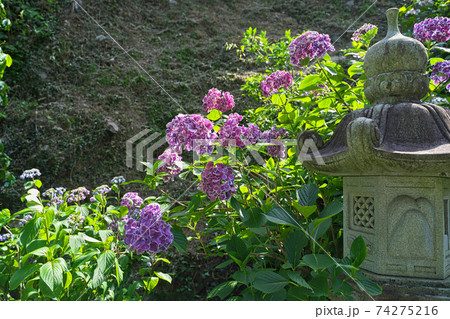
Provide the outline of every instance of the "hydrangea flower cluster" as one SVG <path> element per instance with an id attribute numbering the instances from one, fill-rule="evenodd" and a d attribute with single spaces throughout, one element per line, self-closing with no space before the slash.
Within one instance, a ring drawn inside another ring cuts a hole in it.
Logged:
<path id="1" fill-rule="evenodd" d="M 77 228 L 82 225 L 85 219 L 85 217 L 84 216 L 74 215 L 70 215 L 67 220 L 68 220 L 69 224 L 70 224 L 76 228 Z"/>
<path id="2" fill-rule="evenodd" d="M 58 187 L 55 189 L 56 188 L 51 188 L 45 191 L 42 195 L 45 197 L 51 198 L 49 203 L 47 203 L 47 206 L 51 206 L 52 205 L 56 206 L 60 205 L 64 202 L 63 197 L 63 196 L 66 191 L 67 190 L 63 187 Z"/>
<path id="3" fill-rule="evenodd" d="M 225 147 L 229 146 L 231 140 L 233 141 L 237 147 L 244 148 L 250 144 L 255 144 L 259 140 L 261 133 L 258 127 L 251 123 L 247 127 L 238 125 L 243 117 L 237 113 L 232 113 L 234 114 L 230 114 L 224 125 L 220 129 L 218 132 L 219 136 L 219 143 Z"/>
<path id="4" fill-rule="evenodd" d="M 85 197 L 90 194 L 90 191 L 88 190 L 84 187 L 80 187 L 73 190 L 71 190 L 67 196 L 67 201 L 68 203 L 73 202 L 78 202 L 83 200 L 87 198 Z"/>
<path id="5" fill-rule="evenodd" d="M 334 47 L 330 42 L 330 37 L 326 34 L 320 34 L 315 31 L 307 31 L 298 37 L 292 40 L 289 46 L 290 55 L 290 59 L 291 63 L 301 68 L 301 60 L 307 58 L 313 59 L 314 57 L 321 58 L 325 55 L 327 51 L 335 51 Z"/>
<path id="6" fill-rule="evenodd" d="M 122 176 L 117 176 L 113 178 L 110 182 L 114 184 L 117 184 L 118 185 L 126 182 L 125 178 Z"/>
<path id="7" fill-rule="evenodd" d="M 66 192 L 66 188 L 62 187 L 59 187 L 55 188 L 51 188 L 46 190 L 43 194 L 43 196 L 50 198 L 52 198 L 56 196 L 61 196 Z"/>
<path id="8" fill-rule="evenodd" d="M 8 233 L 4 234 L 0 234 L 0 243 L 7 241 L 10 237 L 10 234 Z"/>
<path id="9" fill-rule="evenodd" d="M 22 227 L 27 224 L 27 222 L 33 218 L 32 215 L 25 215 L 22 220 L 19 221 L 19 226 Z"/>
<path id="10" fill-rule="evenodd" d="M 151 204 L 146 206 L 141 210 L 139 219 L 138 220 L 131 218 L 128 219 L 124 228 L 124 241 L 131 251 L 135 251 L 138 255 L 147 251 L 151 254 L 166 250 L 173 241 L 173 235 L 170 230 L 171 226 L 161 219 L 162 213 L 158 204 Z"/>
<path id="11" fill-rule="evenodd" d="M 138 194 L 139 193 L 132 192 L 128 192 L 122 197 L 121 204 L 119 205 L 127 207 L 130 212 L 140 208 L 144 201 L 143 200 Z"/>
<path id="12" fill-rule="evenodd" d="M 439 62 L 435 63 L 432 67 L 432 70 L 431 79 L 435 85 L 445 82 L 449 80 L 450 80 L 450 61 L 441 61 L 443 62 Z M 450 93 L 450 83 L 448 83 L 446 87 L 446 88 Z"/>
<path id="13" fill-rule="evenodd" d="M 34 169 L 26 170 L 24 171 L 20 177 L 22 179 L 31 178 L 29 179 L 34 179 L 34 177 L 39 176 L 41 176 L 41 171 L 40 173 L 39 169 L 33 168 Z"/>
<path id="14" fill-rule="evenodd" d="M 219 142 L 222 146 L 226 147 L 229 145 L 230 141 L 234 141 L 235 145 L 241 148 L 245 148 L 245 145 L 240 136 L 244 133 L 244 126 L 239 126 L 239 122 L 241 121 L 243 117 L 237 113 L 231 113 L 225 123 L 218 132 L 219 136 Z"/>
<path id="15" fill-rule="evenodd" d="M 264 131 L 261 135 L 261 140 L 265 140 L 265 142 L 271 143 L 275 145 L 270 145 L 266 147 L 266 150 L 271 157 L 285 158 L 285 152 L 286 148 L 285 147 L 280 139 L 280 138 L 288 136 L 288 131 L 282 128 L 278 128 L 274 126 L 270 130 L 266 131 Z"/>
<path id="16" fill-rule="evenodd" d="M 363 36 L 369 31 L 375 28 L 376 28 L 376 26 L 372 24 L 367 23 L 354 32 L 351 39 L 354 41 L 359 42 L 357 41 L 363 40 Z"/>
<path id="17" fill-rule="evenodd" d="M 229 92 L 223 92 L 215 88 L 209 90 L 207 95 L 202 99 L 203 107 L 204 111 L 208 113 L 213 109 L 216 109 L 223 112 L 233 109 L 235 105 L 233 97 Z"/>
<path id="18" fill-rule="evenodd" d="M 176 153 L 181 154 L 184 146 L 184 150 L 194 150 L 200 155 L 207 153 L 211 154 L 214 148 L 213 143 L 217 136 L 213 131 L 213 126 L 212 122 L 198 114 L 191 114 L 187 115 L 183 114 L 178 114 L 171 122 L 167 124 L 166 139 L 170 146 Z M 194 143 L 194 140 L 203 140 L 202 143 Z"/>
<path id="19" fill-rule="evenodd" d="M 102 195 L 106 194 L 111 191 L 111 188 L 109 186 L 105 185 L 102 185 L 98 187 L 93 191 L 93 195 Z"/>
<path id="20" fill-rule="evenodd" d="M 293 78 L 289 72 L 279 70 L 269 75 L 264 78 L 266 79 L 261 82 L 261 89 L 263 93 L 264 97 L 268 97 L 276 93 L 277 93 L 279 88 L 283 87 L 287 89 L 293 82 Z"/>
<path id="21" fill-rule="evenodd" d="M 245 139 L 246 140 L 252 144 L 256 144 L 259 140 L 262 134 L 258 126 L 252 123 L 251 123 L 247 125 L 249 126 L 243 128 L 242 138 L 243 136 Z"/>
<path id="22" fill-rule="evenodd" d="M 447 42 L 450 38 L 450 18 L 446 17 L 437 17 L 433 18 L 428 18 L 423 21 L 419 23 L 414 25 L 414 37 L 418 40 L 422 42 L 430 41 L 443 42 Z"/>
<path id="23" fill-rule="evenodd" d="M 218 198 L 221 200 L 228 200 L 236 191 L 234 184 L 234 176 L 232 168 L 230 166 L 220 163 L 214 166 L 214 162 L 211 161 L 206 164 L 204 171 L 201 174 L 201 181 L 199 185 L 199 189 L 206 194 L 212 202 Z"/>
<path id="24" fill-rule="evenodd" d="M 172 181 L 174 180 L 174 176 L 179 174 L 180 173 L 182 169 L 181 160 L 182 158 L 175 152 L 172 149 L 168 148 L 157 158 L 162 161 L 162 166 L 161 166 L 157 169 L 157 173 L 164 172 L 168 173 L 170 175 L 168 176 L 163 176 L 164 181 L 166 182 L 170 180 Z"/>

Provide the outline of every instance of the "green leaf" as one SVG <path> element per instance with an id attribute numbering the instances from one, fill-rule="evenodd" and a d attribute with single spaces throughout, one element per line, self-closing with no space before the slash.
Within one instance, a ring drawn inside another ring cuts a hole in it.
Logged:
<path id="1" fill-rule="evenodd" d="M 382 292 L 382 288 L 373 282 L 369 279 L 362 275 L 361 271 L 359 271 L 355 274 L 354 278 L 355 278 L 358 285 L 362 290 L 367 292 L 371 295 L 380 295 Z"/>
<path id="2" fill-rule="evenodd" d="M 317 185 L 313 183 L 310 183 L 305 185 L 298 189 L 297 190 L 297 197 L 298 203 L 302 206 L 311 206 L 315 205 L 319 193 L 319 189 Z"/>
<path id="3" fill-rule="evenodd" d="M 66 276 L 66 281 L 64 285 L 64 289 L 68 289 L 69 288 L 71 283 L 72 283 L 72 277 L 73 279 L 71 272 L 67 271 L 65 272 Z"/>
<path id="4" fill-rule="evenodd" d="M 311 268 L 315 271 L 322 269 L 324 269 L 336 264 L 334 260 L 335 259 L 333 259 L 327 255 L 323 254 L 310 254 L 303 256 L 302 263 Z"/>
<path id="5" fill-rule="evenodd" d="M 222 115 L 222 114 L 219 110 L 215 109 L 212 109 L 208 115 L 207 116 L 208 119 L 212 121 L 216 121 L 220 119 Z"/>
<path id="6" fill-rule="evenodd" d="M 283 208 L 281 207 L 274 207 L 265 214 L 266 218 L 270 221 L 274 223 L 280 224 L 289 225 L 297 227 L 301 227 L 299 223 L 295 217 L 289 212 Z"/>
<path id="7" fill-rule="evenodd" d="M 308 219 L 312 214 L 316 212 L 317 208 L 318 207 L 314 205 L 312 206 L 300 206 L 300 204 L 296 202 L 293 202 L 293 203 L 295 207 L 305 219 Z"/>
<path id="8" fill-rule="evenodd" d="M 69 246 L 74 254 L 76 254 L 79 250 L 84 242 L 84 239 L 77 235 L 70 235 L 69 240 Z"/>
<path id="9" fill-rule="evenodd" d="M 17 270 L 12 276 L 10 280 L 10 290 L 15 290 L 22 282 L 39 269 L 41 265 L 39 264 L 28 264 L 23 267 L 22 268 Z"/>
<path id="10" fill-rule="evenodd" d="M 22 229 L 20 233 L 19 238 L 20 243 L 24 246 L 26 245 L 34 239 L 37 234 L 38 234 L 41 227 L 42 219 L 41 217 L 35 217 L 27 222 L 27 223 Z"/>
<path id="11" fill-rule="evenodd" d="M 257 228 L 263 226 L 266 222 L 267 220 L 263 212 L 260 208 L 256 207 L 253 207 L 246 210 L 241 210 L 242 216 L 242 220 L 244 224 L 245 225 L 250 228 Z"/>
<path id="12" fill-rule="evenodd" d="M 227 241 L 226 248 L 226 250 L 230 257 L 234 259 L 239 266 L 243 266 L 244 263 L 250 252 L 249 251 L 244 241 L 236 236 L 233 235 L 229 241 Z"/>
<path id="13" fill-rule="evenodd" d="M 58 286 L 62 286 L 63 282 L 63 272 L 64 272 L 63 268 L 61 264 L 58 260 L 54 260 L 49 262 L 48 262 L 41 267 L 40 270 L 40 279 L 48 286 L 51 291 L 54 291 L 57 287 Z"/>
<path id="14" fill-rule="evenodd" d="M 217 296 L 218 297 L 222 300 L 226 298 L 234 289 L 238 283 L 237 281 L 229 281 L 221 284 L 217 286 L 208 294 L 207 298 L 209 299 Z"/>
<path id="15" fill-rule="evenodd" d="M 98 260 L 98 268 L 100 268 L 103 272 L 110 268 L 114 263 L 115 259 L 115 255 L 113 251 L 109 250 L 106 250 L 99 255 Z"/>
<path id="16" fill-rule="evenodd" d="M 181 227 L 177 226 L 172 226 L 171 231 L 174 237 L 172 244 L 172 245 L 176 247 L 179 252 L 186 253 L 187 246 L 188 242 L 186 237 Z"/>
<path id="17" fill-rule="evenodd" d="M 99 232 L 98 232 L 102 242 L 106 242 L 106 241 L 110 236 L 114 236 L 114 232 L 111 230 L 99 230 Z"/>
<path id="18" fill-rule="evenodd" d="M 322 272 L 314 278 L 308 282 L 308 283 L 314 291 L 314 295 L 317 296 L 328 296 L 329 292 L 328 277 L 328 273 L 326 272 Z"/>
<path id="19" fill-rule="evenodd" d="M 310 286 L 300 274 L 296 272 L 288 272 L 287 274 L 289 278 L 290 279 L 297 284 L 301 286 L 312 290 L 312 288 Z"/>
<path id="20" fill-rule="evenodd" d="M 351 246 L 350 252 L 350 256 L 352 261 L 352 265 L 357 267 L 360 266 L 365 259 L 367 255 L 367 249 L 364 240 L 362 236 L 358 236 L 353 242 Z"/>
<path id="21" fill-rule="evenodd" d="M 327 232 L 332 223 L 332 220 L 330 219 L 325 219 L 321 224 L 316 227 L 314 225 L 314 221 L 311 222 L 308 226 L 308 231 L 309 233 L 315 241 L 316 241 Z"/>
<path id="22" fill-rule="evenodd" d="M 95 256 L 100 253 L 98 252 L 100 251 L 96 250 L 84 254 L 74 260 L 72 267 L 74 269 L 80 266 L 89 261 Z"/>
<path id="23" fill-rule="evenodd" d="M 298 229 L 292 232 L 287 236 L 285 244 L 285 248 L 287 259 L 294 269 L 297 267 L 302 255 L 302 249 L 308 244 L 308 240 L 306 236 L 302 230 Z"/>
<path id="24" fill-rule="evenodd" d="M 318 83 L 322 81 L 321 77 L 318 75 L 309 75 L 305 77 L 301 83 L 298 88 L 298 90 L 308 91 L 314 89 Z"/>
<path id="25" fill-rule="evenodd" d="M 115 260 L 116 279 L 119 286 L 122 281 L 123 281 L 123 272 L 121 268 L 117 258 Z"/>
<path id="26" fill-rule="evenodd" d="M 343 211 L 343 204 L 341 200 L 334 200 L 328 204 L 322 211 L 319 216 L 320 218 L 315 219 L 314 223 L 314 227 L 316 227 L 324 221 L 338 214 Z"/>
<path id="27" fill-rule="evenodd" d="M 159 281 L 159 278 L 157 277 L 152 277 L 151 276 L 150 281 L 143 280 L 145 289 L 149 291 L 153 290 L 157 285 Z"/>
<path id="28" fill-rule="evenodd" d="M 240 270 L 235 272 L 231 275 L 231 279 L 232 278 L 239 282 L 245 284 L 243 285 L 249 286 L 253 281 L 254 283 L 255 277 L 257 272 L 252 270 Z"/>
<path id="29" fill-rule="evenodd" d="M 290 282 L 284 277 L 272 271 L 268 270 L 264 270 L 256 273 L 254 284 L 253 282 L 253 287 L 265 293 L 272 293 L 282 289 Z"/>
<path id="30" fill-rule="evenodd" d="M 172 283 L 172 277 L 168 274 L 160 272 L 155 271 L 154 274 L 161 279 L 170 283 Z"/>

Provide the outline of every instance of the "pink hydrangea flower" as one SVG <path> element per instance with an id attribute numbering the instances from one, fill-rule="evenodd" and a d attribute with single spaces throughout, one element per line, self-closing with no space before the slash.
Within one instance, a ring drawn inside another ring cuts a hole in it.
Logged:
<path id="1" fill-rule="evenodd" d="M 224 112 L 232 109 L 235 105 L 233 97 L 229 92 L 223 92 L 215 88 L 211 88 L 208 93 L 202 100 L 203 104 L 204 111 L 208 113 L 213 109 L 216 109 L 222 112 Z"/>
<path id="2" fill-rule="evenodd" d="M 418 40 L 422 42 L 430 41 L 443 42 L 447 42 L 450 38 L 450 18 L 446 17 L 437 17 L 433 18 L 428 18 L 423 21 L 419 23 L 414 25 L 414 37 Z"/>
<path id="3" fill-rule="evenodd" d="M 215 201 L 218 197 L 221 200 L 228 200 L 236 191 L 234 184 L 234 179 L 235 179 L 232 168 L 230 166 L 220 163 L 214 166 L 214 162 L 211 161 L 206 164 L 205 170 L 201 174 L 201 181 L 199 187 L 200 190 L 206 194 L 211 201 Z"/>
<path id="4" fill-rule="evenodd" d="M 261 89 L 263 93 L 264 97 L 268 97 L 273 94 L 278 93 L 278 89 L 282 87 L 286 88 L 286 89 L 293 83 L 293 79 L 290 73 L 288 72 L 278 70 L 270 75 L 265 77 L 265 78 L 266 79 L 261 82 Z"/>
<path id="5" fill-rule="evenodd" d="M 443 62 L 439 62 L 435 63 L 432 67 L 432 70 L 431 79 L 435 85 L 446 82 L 450 80 L 450 61 L 441 61 Z M 450 83 L 446 84 L 446 88 L 450 93 Z"/>
<path id="6" fill-rule="evenodd" d="M 315 31 L 308 31 L 293 40 L 289 46 L 290 55 L 290 59 L 291 63 L 301 68 L 301 60 L 308 58 L 312 59 L 316 57 L 321 58 L 325 55 L 327 51 L 336 51 L 330 41 L 329 35 L 325 34 L 320 34 Z"/>
<path id="7" fill-rule="evenodd" d="M 163 178 L 165 182 L 169 181 L 169 180 L 173 181 L 174 180 L 174 176 L 179 174 L 181 172 L 182 168 L 181 161 L 182 157 L 172 150 L 173 149 L 168 148 L 157 158 L 162 161 L 162 166 L 158 167 L 157 173 L 164 172 L 168 173 L 170 175 L 168 176 L 164 176 Z"/>
<path id="8" fill-rule="evenodd" d="M 178 114 L 171 122 L 167 124 L 166 139 L 173 151 L 179 154 L 182 153 L 183 148 L 188 151 L 193 150 L 197 152 L 200 155 L 207 153 L 211 154 L 214 148 L 214 140 L 217 139 L 217 135 L 213 130 L 213 126 L 212 122 L 198 114 L 191 114 L 187 115 L 183 114 Z"/>
<path id="9" fill-rule="evenodd" d="M 366 23 L 364 25 L 354 32 L 351 39 L 357 42 L 363 39 L 361 38 L 369 31 L 377 27 L 375 25 Z"/>

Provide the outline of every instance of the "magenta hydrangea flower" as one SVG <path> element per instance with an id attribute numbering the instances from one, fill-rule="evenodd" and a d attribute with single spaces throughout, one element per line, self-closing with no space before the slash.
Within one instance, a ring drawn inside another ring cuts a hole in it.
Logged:
<path id="1" fill-rule="evenodd" d="M 223 112 L 233 109 L 235 105 L 233 97 L 229 92 L 223 92 L 215 88 L 209 90 L 207 95 L 202 99 L 203 107 L 204 111 L 208 113 L 213 109 L 216 109 Z"/>
<path id="2" fill-rule="evenodd" d="M 252 123 L 251 123 L 247 125 L 249 126 L 243 128 L 242 136 L 244 139 L 244 141 L 247 141 L 252 144 L 256 144 L 259 140 L 262 134 L 259 128 L 259 127 Z"/>
<path id="3" fill-rule="evenodd" d="M 182 157 L 172 150 L 173 149 L 168 148 L 157 158 L 162 161 L 162 166 L 159 167 L 156 172 L 157 173 L 165 172 L 169 174 L 169 176 L 163 176 L 164 181 L 166 182 L 170 180 L 172 181 L 174 180 L 174 176 L 179 174 L 181 172 L 182 168 L 181 161 Z"/>
<path id="4" fill-rule="evenodd" d="M 325 34 L 320 34 L 315 31 L 307 31 L 298 37 L 292 40 L 289 46 L 290 58 L 291 63 L 301 68 L 301 60 L 307 58 L 313 59 L 314 57 L 321 58 L 325 55 L 327 51 L 336 51 L 330 41 L 329 35 Z"/>
<path id="5" fill-rule="evenodd" d="M 231 140 L 234 142 L 237 147 L 245 148 L 245 144 L 241 139 L 241 134 L 244 133 L 244 126 L 239 126 L 239 122 L 241 121 L 243 117 L 237 113 L 231 113 L 225 123 L 218 132 L 219 136 L 219 143 L 225 147 L 229 146 Z"/>
<path id="6" fill-rule="evenodd" d="M 138 193 L 133 192 L 129 192 L 123 195 L 121 202 L 121 206 L 124 206 L 128 208 L 129 212 L 136 210 L 134 209 L 139 209 L 143 202 L 144 202 L 142 198 L 138 195 Z"/>
<path id="7" fill-rule="evenodd" d="M 441 83 L 444 83 L 450 80 L 450 61 L 441 61 L 443 62 L 438 62 L 433 65 L 432 68 L 431 79 L 435 85 L 437 85 Z M 446 88 L 450 93 L 450 83 L 446 84 Z"/>
<path id="8" fill-rule="evenodd" d="M 363 39 L 363 36 L 369 31 L 375 28 L 376 28 L 376 26 L 372 24 L 367 23 L 365 24 L 353 33 L 351 40 L 352 38 L 352 40 L 357 42 Z"/>
<path id="9" fill-rule="evenodd" d="M 263 93 L 264 97 L 268 97 L 273 94 L 278 93 L 278 89 L 282 87 L 286 88 L 286 89 L 293 83 L 293 79 L 290 73 L 288 72 L 279 70 L 266 77 L 264 78 L 266 79 L 261 82 L 261 89 Z"/>
<path id="10" fill-rule="evenodd" d="M 141 210 L 139 219 L 128 218 L 124 227 L 124 241 L 131 251 L 134 251 L 139 254 L 146 252 L 150 254 L 154 254 L 168 249 L 173 240 L 173 235 L 170 230 L 171 226 L 161 219 L 162 215 L 159 204 L 151 204 L 146 206 Z"/>
<path id="11" fill-rule="evenodd" d="M 247 127 L 238 125 L 243 117 L 237 113 L 231 113 L 225 123 L 218 132 L 219 136 L 219 142 L 222 146 L 227 147 L 232 143 L 236 146 L 244 149 L 248 145 L 257 143 L 261 134 L 259 128 L 255 125 L 251 123 Z"/>
<path id="12" fill-rule="evenodd" d="M 236 190 L 234 183 L 234 179 L 235 179 L 232 168 L 230 166 L 220 163 L 214 166 L 214 162 L 211 161 L 206 164 L 204 171 L 201 174 L 201 181 L 199 185 L 199 189 L 206 194 L 211 201 L 215 201 L 218 197 L 221 200 L 226 200 L 230 199 L 232 194 L 235 194 Z"/>
<path id="13" fill-rule="evenodd" d="M 84 187 L 79 187 L 75 189 L 70 191 L 67 196 L 67 201 L 68 203 L 73 202 L 78 202 L 83 200 L 87 198 L 85 197 L 90 194 L 90 191 L 88 190 Z"/>
<path id="14" fill-rule="evenodd" d="M 198 114 L 189 114 L 191 115 L 178 114 L 171 122 L 167 124 L 166 139 L 173 151 L 181 155 L 184 146 L 184 150 L 194 150 L 200 155 L 207 153 L 211 154 L 214 148 L 213 142 L 218 137 L 213 130 L 213 126 L 212 122 Z"/>
<path id="15" fill-rule="evenodd" d="M 288 136 L 288 131 L 282 128 L 278 128 L 274 126 L 269 131 L 264 131 L 261 135 L 261 140 L 264 140 L 265 142 L 273 144 L 266 147 L 266 150 L 271 157 L 285 158 L 285 154 L 286 148 L 280 139 L 280 138 Z"/>
<path id="16" fill-rule="evenodd" d="M 434 18 L 428 18 L 423 21 L 419 23 L 414 25 L 414 32 L 413 34 L 416 39 L 422 42 L 430 41 L 443 42 L 447 42 L 450 38 L 450 18 L 446 17 L 436 17 Z"/>

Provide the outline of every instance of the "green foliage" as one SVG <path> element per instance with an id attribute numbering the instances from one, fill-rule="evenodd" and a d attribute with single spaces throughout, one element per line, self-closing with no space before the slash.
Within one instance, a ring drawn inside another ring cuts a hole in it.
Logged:
<path id="1" fill-rule="evenodd" d="M 123 232 L 124 222 L 118 219 L 128 213 L 127 207 L 109 206 L 108 202 L 120 202 L 119 185 L 113 185 L 117 193 L 116 197 L 107 197 L 103 195 L 95 195 L 95 200 L 89 204 L 69 203 L 66 196 L 62 203 L 52 203 L 42 198 L 39 189 L 43 183 L 35 178 L 31 183 L 25 183 L 26 193 L 22 198 L 27 208 L 12 214 L 6 209 L 2 210 L 0 216 L 0 228 L 2 235 L 9 234 L 9 238 L 0 245 L 0 300 L 146 300 L 148 294 L 154 290 L 160 280 L 172 283 L 171 275 L 157 270 L 161 263 L 170 263 L 159 255 L 149 256 L 145 254 L 137 255 L 129 251 L 123 240 Z"/>

